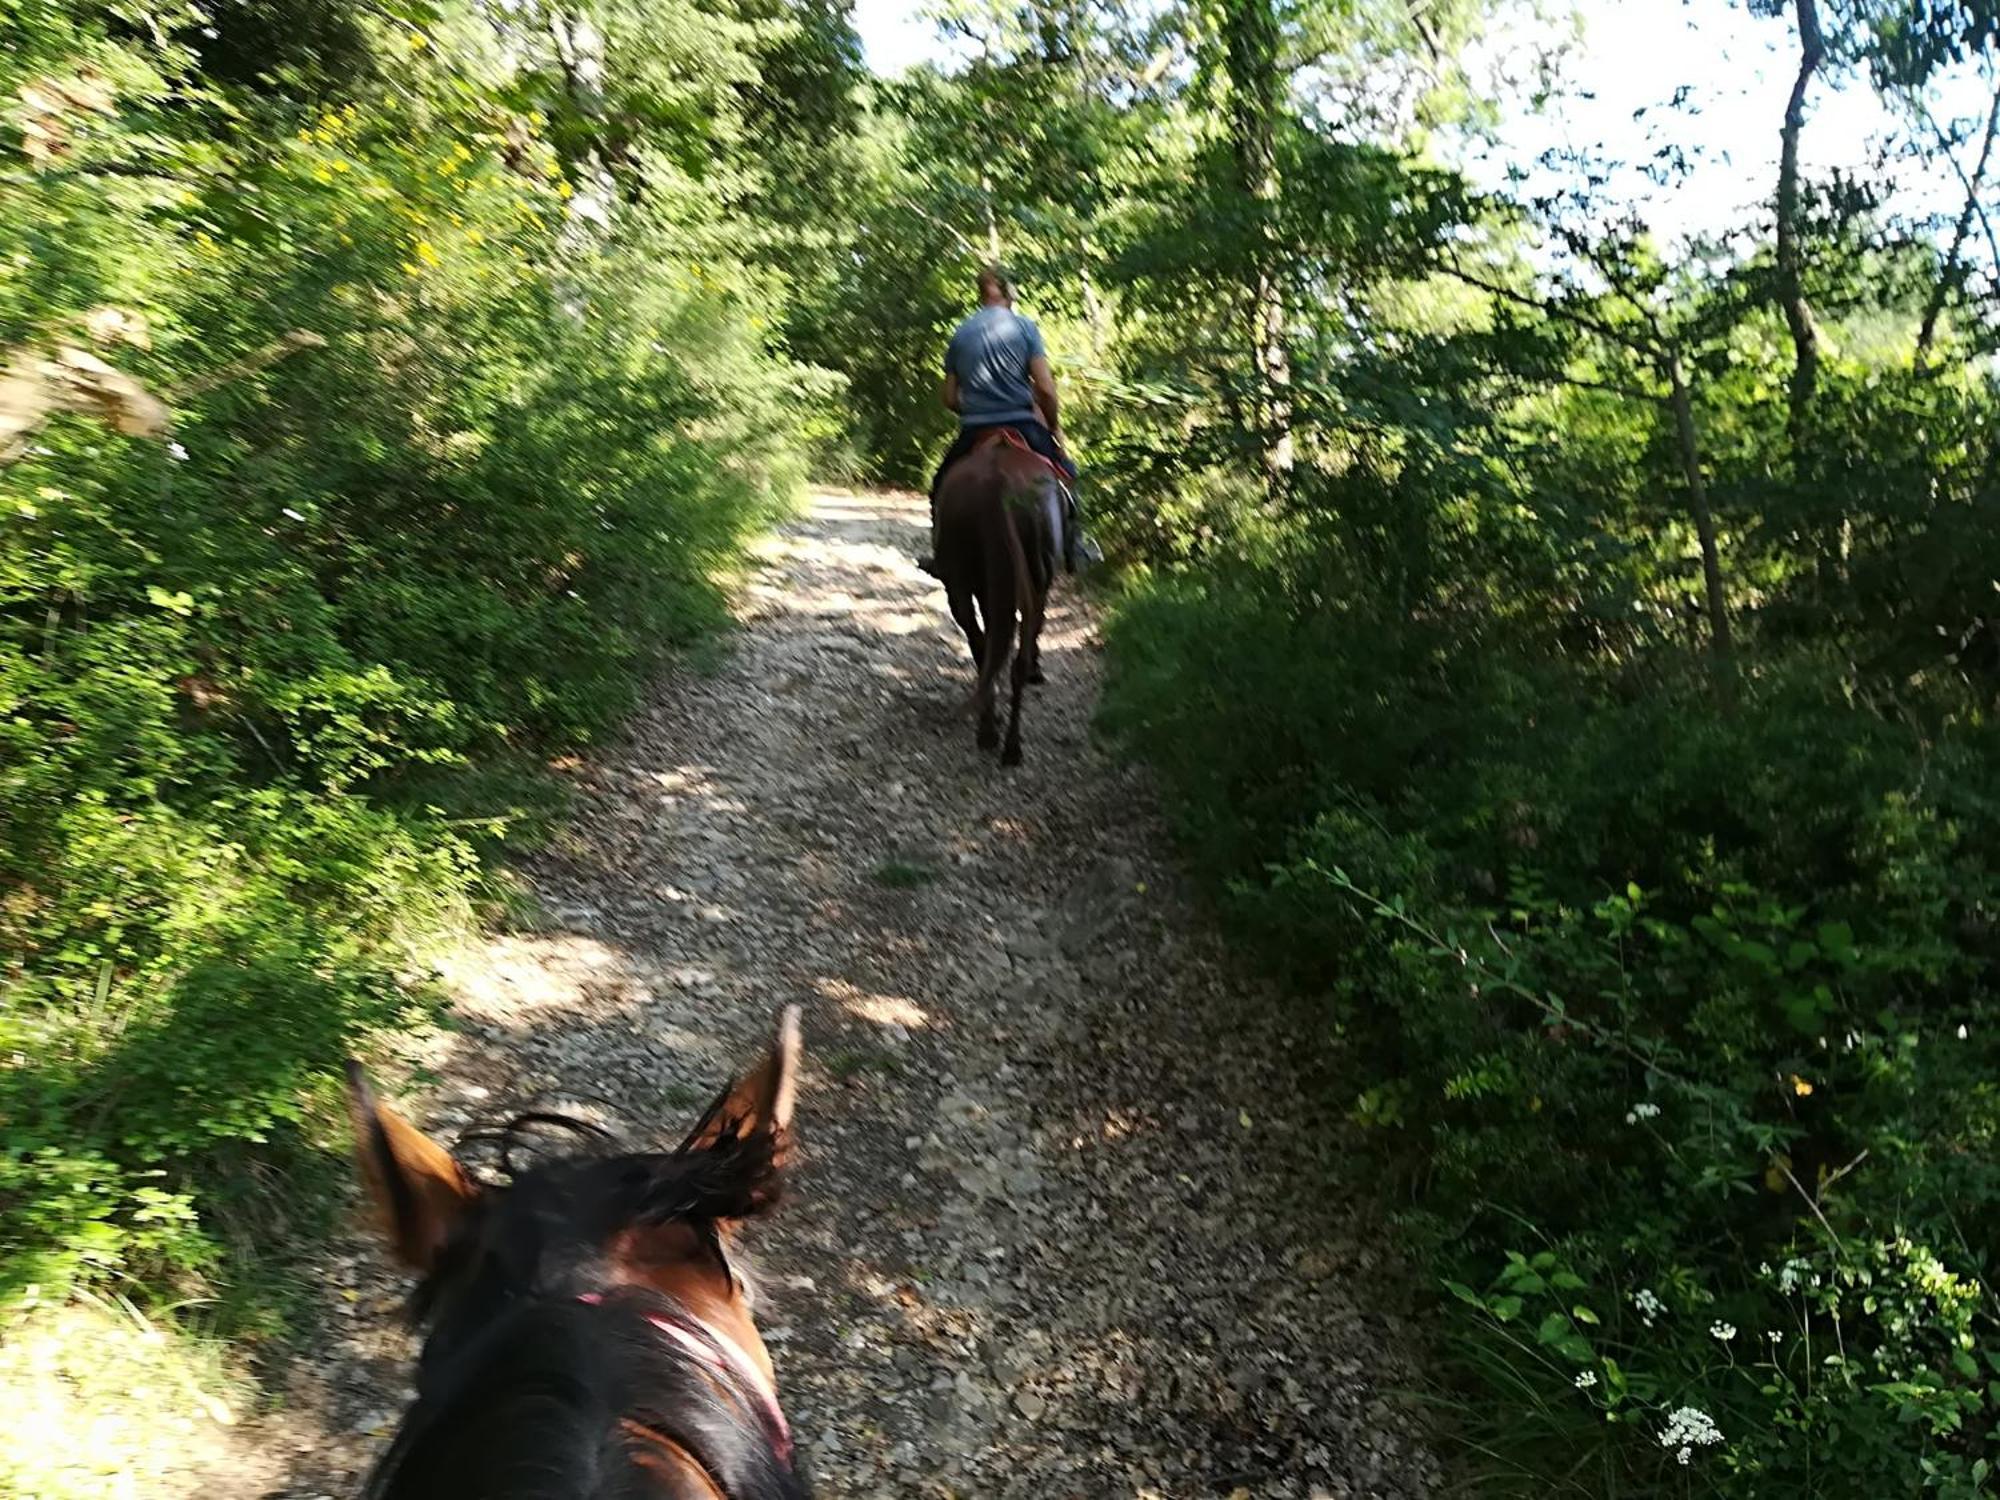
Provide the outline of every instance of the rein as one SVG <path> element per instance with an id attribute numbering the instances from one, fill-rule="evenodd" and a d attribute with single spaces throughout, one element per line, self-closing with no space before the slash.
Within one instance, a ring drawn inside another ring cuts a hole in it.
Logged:
<path id="1" fill-rule="evenodd" d="M 1010 427 L 1000 426 L 991 429 L 977 446 L 984 447 L 997 441 L 1011 447 L 1044 467 L 1066 493 L 1069 488 L 1070 482 L 1068 475 L 1054 461 L 1037 451 L 1016 431 Z"/>
<path id="2" fill-rule="evenodd" d="M 794 1445 L 787 1421 L 765 1377 L 747 1353 L 732 1339 L 696 1317 L 677 1308 L 667 1311 L 649 1309 L 640 1311 L 644 1320 L 714 1373 L 731 1377 L 756 1395 L 753 1405 L 764 1427 L 773 1452 L 788 1469 L 793 1466 Z M 605 1299 L 601 1293 L 582 1293 L 577 1300 L 589 1305 L 601 1305 Z"/>

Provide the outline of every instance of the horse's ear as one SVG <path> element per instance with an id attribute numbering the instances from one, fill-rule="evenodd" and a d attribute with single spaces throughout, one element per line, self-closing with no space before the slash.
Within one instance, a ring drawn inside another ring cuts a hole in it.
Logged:
<path id="1" fill-rule="evenodd" d="M 697 1125 L 682 1150 L 697 1151 L 743 1143 L 768 1145 L 770 1167 L 781 1170 L 790 1160 L 793 1144 L 792 1120 L 802 1050 L 799 1006 L 793 1005 L 781 1012 L 771 1049 L 756 1068 L 734 1082 Z"/>
<path id="2" fill-rule="evenodd" d="M 404 1262 L 420 1272 L 429 1272 L 450 1236 L 477 1198 L 480 1190 L 449 1152 L 376 1101 L 360 1063 L 350 1059 L 346 1066 L 348 1099 L 361 1175 L 378 1210 L 390 1245 Z"/>

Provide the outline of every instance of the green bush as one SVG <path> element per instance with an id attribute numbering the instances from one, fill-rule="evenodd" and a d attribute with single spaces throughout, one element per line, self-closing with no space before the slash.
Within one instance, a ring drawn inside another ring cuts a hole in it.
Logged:
<path id="1" fill-rule="evenodd" d="M 1408 1178 L 1406 1229 L 1452 1295 L 1440 1351 L 1465 1376 L 1464 1428 L 1489 1482 L 1530 1489 L 1564 1477 L 1592 1493 L 1680 1482 L 1682 1449 L 1717 1492 L 1858 1494 L 1979 1494 L 2000 1445 L 2000 1349 L 1986 1279 L 2000 1244 L 1984 1205 L 2000 1190 L 1993 1148 L 2000 1125 L 2000 1001 L 1992 987 L 2000 749 L 1984 716 L 1890 719 L 1837 690 L 1822 661 L 1774 656 L 1732 701 L 1666 655 L 1639 692 L 1521 651 L 1465 650 L 1455 634 L 1292 605 L 1280 580 L 1251 569 L 1135 589 L 1116 616 L 1106 724 L 1161 769 L 1198 863 L 1215 877 L 1238 936 L 1315 1004 L 1317 1024 L 1345 1036 L 1358 1081 L 1347 1110 Z"/>
<path id="2" fill-rule="evenodd" d="M 355 10 L 324 35 L 253 6 L 206 57 L 199 11 L 165 15 L 142 34 L 88 8 L 35 7 L 1 24 L 0 97 L 49 78 L 99 80 L 110 102 L 53 116 L 62 151 L 0 175 L 0 212 L 17 250 L 0 270 L 0 341 L 42 353 L 83 346 L 169 401 L 171 432 L 128 437 L 90 416 L 53 416 L 0 469 L 0 1307 L 113 1277 L 165 1296 L 214 1277 L 240 1290 L 267 1273 L 301 1220 L 332 1142 L 333 1070 L 369 1033 L 423 1021 L 425 952 L 479 894 L 481 855 L 538 811 L 537 763 L 618 720 L 660 652 L 724 622 L 719 579 L 744 537 L 796 488 L 800 428 L 824 404 L 826 381 L 768 352 L 761 274 L 728 244 L 727 202 L 691 183 L 625 206 L 611 228 L 580 237 L 554 123 L 499 77 L 490 28 L 475 15 L 438 11 L 433 30 Z M 237 75 L 272 34 L 302 50 L 270 74 Z M 103 337 L 102 308 L 141 332 Z"/>

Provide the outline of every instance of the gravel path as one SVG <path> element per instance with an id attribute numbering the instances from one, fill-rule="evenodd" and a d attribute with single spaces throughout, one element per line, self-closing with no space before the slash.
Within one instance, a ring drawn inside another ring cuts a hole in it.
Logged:
<path id="1" fill-rule="evenodd" d="M 1177 876 L 1145 778 L 1094 749 L 1088 731 L 1100 672 L 1091 614 L 1061 590 L 1044 639 L 1049 680 L 1026 712 L 1026 767 L 1008 774 L 975 750 L 963 705 L 971 678 L 938 590 L 907 561 L 923 522 L 921 500 L 823 492 L 807 515 L 764 544 L 740 601 L 744 627 L 718 673 L 668 673 L 620 743 L 574 769 L 579 809 L 566 837 L 527 869 L 545 930 L 498 937 L 449 966 L 461 1023 L 432 1059 L 439 1085 L 411 1111 L 438 1133 L 531 1095 L 590 1096 L 672 1135 L 794 998 L 807 1004 L 801 1162 L 792 1199 L 759 1236 L 767 1287 L 761 1318 L 802 1448 L 823 1498 L 1425 1496 L 1439 1483 L 1407 1406 L 1382 1236 L 1341 1185 L 1337 1123 L 1297 1075 L 1299 1046 L 1269 995 L 1231 975 Z M 259 1433 L 263 1458 L 291 1471 L 278 1496 L 347 1495 L 402 1404 L 410 1349 L 395 1320 L 397 1286 L 359 1239 L 328 1267 L 328 1302 L 340 1336 L 301 1365 L 293 1417 Z"/>

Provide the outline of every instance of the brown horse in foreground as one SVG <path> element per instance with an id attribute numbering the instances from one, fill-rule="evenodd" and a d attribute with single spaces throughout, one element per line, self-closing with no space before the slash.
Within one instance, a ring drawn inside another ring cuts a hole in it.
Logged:
<path id="1" fill-rule="evenodd" d="M 601 1130 L 563 1116 L 521 1115 L 497 1131 L 467 1138 L 499 1146 L 505 1185 L 483 1186 L 449 1153 L 376 1102 L 357 1064 L 349 1063 L 349 1091 L 360 1164 L 396 1252 L 421 1276 L 411 1313 L 424 1332 L 415 1399 L 365 1490 L 370 1500 L 806 1500 L 768 1356 L 750 1314 L 749 1293 L 734 1254 L 737 1225 L 774 1203 L 787 1154 L 800 1048 L 796 1008 L 782 1016 L 776 1044 L 757 1072 L 727 1088 L 674 1153 L 617 1152 Z M 517 1166 L 512 1158 L 553 1126 L 570 1149 L 550 1160 Z"/>
<path id="2" fill-rule="evenodd" d="M 978 745 L 989 750 L 1000 744 L 994 693 L 999 676 L 1012 660 L 1010 713 L 1001 762 L 1009 767 L 1021 763 L 1020 714 L 1025 684 L 1040 681 L 1039 641 L 1048 593 L 1054 578 L 1061 538 L 1060 497 L 1047 462 L 999 429 L 953 467 L 940 485 L 936 504 L 937 569 L 946 586 L 950 610 L 966 636 L 979 676 L 974 698 L 978 716 Z"/>

